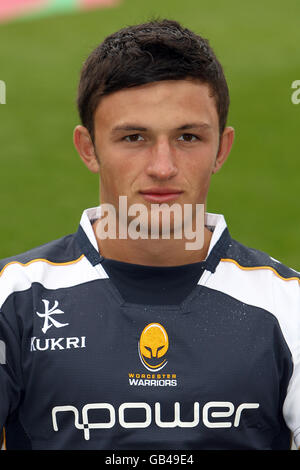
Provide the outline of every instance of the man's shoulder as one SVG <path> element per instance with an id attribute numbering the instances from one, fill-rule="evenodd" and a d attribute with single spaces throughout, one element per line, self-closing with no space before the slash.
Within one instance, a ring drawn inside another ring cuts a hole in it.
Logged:
<path id="1" fill-rule="evenodd" d="M 223 254 L 214 276 L 210 276 L 207 281 L 207 287 L 226 295 L 229 302 L 238 302 L 243 310 L 247 305 L 254 309 L 253 319 L 267 318 L 278 322 L 288 345 L 293 351 L 298 341 L 293 334 L 299 330 L 300 322 L 300 273 L 281 262 L 264 251 L 249 247 L 231 238 L 227 248 Z"/>
<path id="2" fill-rule="evenodd" d="M 231 262 L 244 271 L 261 270 L 272 271 L 278 278 L 282 278 L 283 280 L 294 279 L 300 280 L 300 272 L 290 267 L 263 251 L 253 248 L 247 246 L 234 239 L 231 239 L 226 255 L 222 260 L 224 262 Z"/>
<path id="3" fill-rule="evenodd" d="M 75 234 L 69 234 L 64 236 L 28 250 L 28 251 L 23 252 L 0 260 L 0 276 L 7 267 L 13 264 L 25 266 L 36 261 L 43 261 L 55 264 L 61 264 L 71 262 L 80 257 L 82 253 L 75 239 Z"/>

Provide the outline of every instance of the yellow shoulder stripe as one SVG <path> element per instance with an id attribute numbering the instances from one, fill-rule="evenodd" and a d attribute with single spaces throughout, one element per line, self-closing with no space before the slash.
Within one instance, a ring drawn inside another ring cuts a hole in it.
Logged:
<path id="1" fill-rule="evenodd" d="M 221 261 L 224 262 L 229 262 L 233 263 L 241 269 L 244 270 L 258 270 L 265 269 L 270 270 L 275 273 L 275 275 L 285 281 L 296 280 L 300 283 L 300 279 L 297 277 L 292 277 L 286 278 L 281 276 L 273 267 L 269 266 L 265 266 L 247 267 L 243 266 L 239 264 L 236 260 L 228 258 L 222 258 Z"/>
<path id="2" fill-rule="evenodd" d="M 51 265 L 58 266 L 64 266 L 74 264 L 80 261 L 84 256 L 84 254 L 82 254 L 78 259 L 67 262 L 58 263 L 56 262 L 52 262 L 46 259 L 38 258 L 30 261 L 26 263 L 22 263 L 17 261 L 14 261 L 10 262 L 4 266 L 0 273 L 0 277 L 2 275 L 5 269 L 9 266 L 14 264 L 18 264 L 22 266 L 27 266 L 33 263 L 38 262 L 43 262 Z"/>

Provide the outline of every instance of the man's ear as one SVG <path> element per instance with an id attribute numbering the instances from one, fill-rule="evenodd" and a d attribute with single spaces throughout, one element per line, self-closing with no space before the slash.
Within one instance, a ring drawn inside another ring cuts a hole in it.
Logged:
<path id="1" fill-rule="evenodd" d="M 73 142 L 83 162 L 89 170 L 95 173 L 99 173 L 99 162 L 96 155 L 93 142 L 89 132 L 85 127 L 81 125 L 77 125 L 74 130 L 73 137 Z"/>
<path id="2" fill-rule="evenodd" d="M 218 172 L 225 162 L 231 150 L 233 144 L 235 131 L 234 132 L 234 128 L 230 127 L 226 127 L 220 139 L 220 141 L 218 153 L 216 157 L 215 164 L 214 168 L 212 173 L 214 174 Z"/>

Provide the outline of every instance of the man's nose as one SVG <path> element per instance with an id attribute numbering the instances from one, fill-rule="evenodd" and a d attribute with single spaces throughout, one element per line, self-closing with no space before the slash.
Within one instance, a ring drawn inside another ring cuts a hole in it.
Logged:
<path id="1" fill-rule="evenodd" d="M 151 153 L 149 156 L 149 161 L 147 167 L 147 174 L 159 180 L 167 180 L 177 175 L 178 169 L 176 163 L 175 149 L 172 148 L 170 143 L 167 139 L 163 139 L 155 144 L 151 149 Z"/>

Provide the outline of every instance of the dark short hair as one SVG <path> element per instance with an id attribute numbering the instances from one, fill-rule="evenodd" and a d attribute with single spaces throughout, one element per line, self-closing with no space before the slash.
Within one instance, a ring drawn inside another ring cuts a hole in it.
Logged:
<path id="1" fill-rule="evenodd" d="M 197 79 L 201 82 L 208 84 L 215 101 L 218 114 L 220 135 L 225 129 L 229 106 L 229 93 L 222 67 L 209 44 L 208 40 L 183 27 L 176 21 L 164 19 L 151 21 L 147 23 L 130 26 L 122 29 L 107 37 L 89 56 L 82 67 L 78 91 L 77 104 L 81 122 L 88 130 L 94 140 L 94 113 L 100 101 L 101 97 L 122 89 L 164 80 L 177 80 L 190 78 Z"/>

